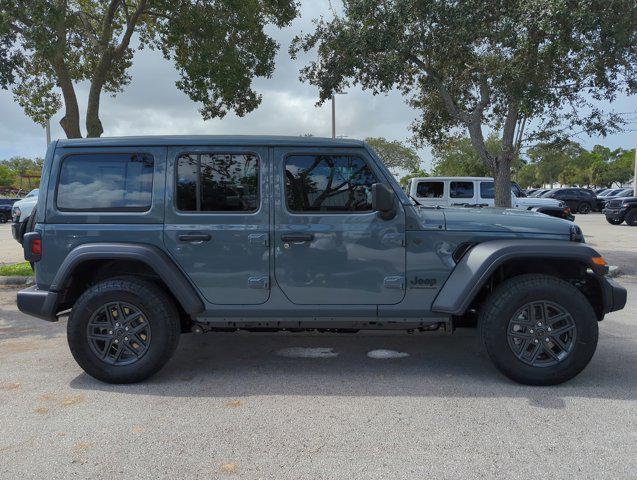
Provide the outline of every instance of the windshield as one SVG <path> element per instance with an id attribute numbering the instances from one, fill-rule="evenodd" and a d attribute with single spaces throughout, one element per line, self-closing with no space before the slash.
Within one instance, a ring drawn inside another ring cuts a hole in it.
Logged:
<path id="1" fill-rule="evenodd" d="M 553 190 L 549 190 L 542 194 L 541 197 L 547 197 L 556 192 L 557 192 L 558 189 L 551 189 Z"/>
<path id="2" fill-rule="evenodd" d="M 34 189 L 25 196 L 25 198 L 29 198 L 38 196 L 39 190 L 40 189 Z"/>

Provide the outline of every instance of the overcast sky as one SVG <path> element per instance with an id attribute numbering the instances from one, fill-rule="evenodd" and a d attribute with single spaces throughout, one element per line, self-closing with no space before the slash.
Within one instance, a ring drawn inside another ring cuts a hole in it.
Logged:
<path id="1" fill-rule="evenodd" d="M 298 135 L 310 133 L 316 136 L 331 136 L 331 121 L 330 104 L 316 108 L 317 89 L 298 80 L 298 71 L 310 58 L 301 56 L 295 61 L 291 60 L 287 52 L 291 38 L 296 34 L 311 29 L 311 20 L 323 13 L 328 15 L 328 0 L 303 0 L 301 15 L 286 30 L 273 30 L 273 35 L 281 45 L 276 64 L 276 71 L 271 79 L 255 79 L 254 88 L 263 95 L 263 102 L 257 110 L 241 118 L 231 114 L 220 120 L 203 121 L 198 111 L 198 106 L 176 88 L 177 73 L 169 62 L 165 61 L 159 53 L 150 51 L 137 52 L 131 69 L 132 81 L 125 91 L 114 98 L 104 94 L 101 103 L 101 117 L 106 136 L 153 134 L 265 134 Z M 377 96 L 359 89 L 350 89 L 347 95 L 337 96 L 337 134 L 353 138 L 383 136 L 389 139 L 405 140 L 410 137 L 409 125 L 418 114 L 407 106 L 399 93 Z M 0 159 L 15 155 L 42 156 L 45 149 L 45 131 L 28 118 L 14 101 L 11 92 L 0 91 Z M 616 147 L 632 148 L 637 141 L 637 135 L 632 131 L 603 139 L 579 137 L 580 141 L 589 148 L 598 143 Z M 622 112 L 637 112 L 637 97 L 622 97 L 612 107 Z M 64 134 L 58 123 L 63 113 L 59 112 L 52 120 L 52 138 L 63 138 Z M 81 110 L 84 114 L 88 86 L 83 84 L 76 86 Z M 429 165 L 429 150 L 424 148 L 421 152 L 425 165 Z M 85 130 L 82 116 L 82 130 Z"/>

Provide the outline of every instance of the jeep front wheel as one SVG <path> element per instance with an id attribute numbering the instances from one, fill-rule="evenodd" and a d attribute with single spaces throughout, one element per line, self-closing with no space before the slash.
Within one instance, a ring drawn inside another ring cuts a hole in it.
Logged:
<path id="1" fill-rule="evenodd" d="M 85 372 L 97 379 L 109 383 L 132 383 L 144 380 L 158 371 L 170 358 L 177 347 L 180 331 L 179 315 L 171 298 L 153 283 L 133 278 L 122 278 L 103 281 L 84 292 L 73 307 L 67 324 L 67 336 L 70 349 L 76 361 Z"/>
<path id="2" fill-rule="evenodd" d="M 591 359 L 596 349 L 598 334 L 597 318 L 592 306 L 586 298 L 577 288 L 558 278 L 547 275 L 532 274 L 514 277 L 499 285 L 482 307 L 479 318 L 481 336 L 487 352 L 497 368 L 508 377 L 520 383 L 532 385 L 550 385 L 562 383 L 574 377 L 584 369 Z"/>

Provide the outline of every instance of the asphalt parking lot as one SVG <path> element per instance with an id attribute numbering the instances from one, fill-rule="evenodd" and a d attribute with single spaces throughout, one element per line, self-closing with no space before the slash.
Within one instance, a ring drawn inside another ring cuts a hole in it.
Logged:
<path id="1" fill-rule="evenodd" d="M 625 272 L 618 280 L 629 289 L 628 305 L 623 311 L 610 314 L 600 326 L 599 350 L 585 371 L 569 383 L 554 387 L 527 387 L 514 384 L 498 373 L 482 350 L 475 331 L 462 329 L 453 334 L 358 334 L 349 336 L 320 334 L 215 334 L 183 336 L 177 354 L 159 374 L 143 384 L 124 386 L 103 385 L 84 374 L 71 357 L 65 339 L 65 322 L 47 323 L 24 316 L 15 308 L 15 289 L 0 290 L 0 478 L 274 478 L 278 479 L 529 478 L 637 478 L 637 228 L 608 225 L 600 214 L 576 217 L 589 243 Z M 393 358 L 370 358 L 369 353 L 382 349 L 408 354 Z M 0 245 L 5 249 L 4 233 L 5 225 L 0 225 Z"/>

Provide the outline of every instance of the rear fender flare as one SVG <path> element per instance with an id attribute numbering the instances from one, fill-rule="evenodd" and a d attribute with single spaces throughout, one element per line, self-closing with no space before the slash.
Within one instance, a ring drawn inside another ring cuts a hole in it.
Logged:
<path id="1" fill-rule="evenodd" d="M 205 307 L 198 293 L 185 275 L 168 255 L 157 247 L 151 245 L 124 243 L 92 243 L 78 246 L 69 253 L 61 265 L 50 287 L 50 291 L 57 292 L 62 291 L 73 272 L 78 266 L 87 261 L 98 260 L 126 260 L 142 262 L 152 269 L 161 279 L 187 313 L 192 315 L 203 312 Z"/>

